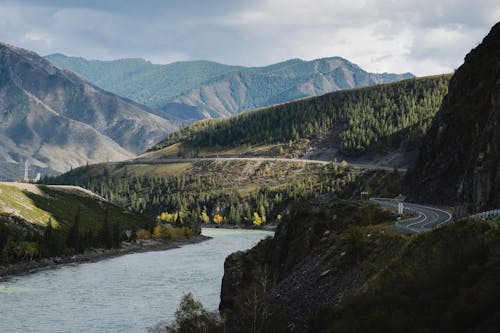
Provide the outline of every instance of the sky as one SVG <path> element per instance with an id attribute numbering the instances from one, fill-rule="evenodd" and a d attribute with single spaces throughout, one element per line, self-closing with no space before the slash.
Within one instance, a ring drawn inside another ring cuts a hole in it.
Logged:
<path id="1" fill-rule="evenodd" d="M 232 65 L 263 66 L 293 58 L 308 60 L 326 57 L 341 56 L 372 72 L 411 72 L 419 76 L 451 72 L 462 64 L 465 54 L 478 45 L 494 24 L 500 20 L 500 0 L 198 0 L 15 0 L 0 0 L 0 41 L 32 50 L 42 55 L 57 53 L 93 59 L 109 60 L 121 58 L 140 57 L 155 63 L 165 63 L 188 60 L 210 60 Z"/>

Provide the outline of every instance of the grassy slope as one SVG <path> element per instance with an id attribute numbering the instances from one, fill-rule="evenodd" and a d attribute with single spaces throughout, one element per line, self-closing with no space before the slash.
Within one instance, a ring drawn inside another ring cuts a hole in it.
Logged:
<path id="1" fill-rule="evenodd" d="M 40 226 L 45 226 L 50 218 L 64 229 L 70 226 L 73 222 L 78 209 L 80 207 L 80 220 L 82 225 L 95 231 L 98 231 L 103 220 L 106 207 L 109 209 L 109 221 L 112 223 L 120 223 L 123 227 L 142 226 L 146 224 L 149 218 L 141 214 L 133 213 L 126 211 L 122 208 L 105 201 L 89 195 L 83 191 L 73 190 L 69 191 L 52 187 L 40 186 L 36 186 L 37 190 L 26 191 L 14 186 L 4 184 L 0 184 L 0 215 L 7 216 L 13 215 L 33 224 Z"/>
<path id="2" fill-rule="evenodd" d="M 349 298 L 339 307 L 327 307 L 317 313 L 312 321 L 314 330 L 332 332 L 496 332 L 500 321 L 500 308 L 498 304 L 500 289 L 497 282 L 500 277 L 500 230 L 497 225 L 479 223 L 475 220 L 456 223 L 431 232 L 411 237 L 410 242 L 391 256 L 392 260 L 377 268 L 379 272 L 360 291 Z"/>

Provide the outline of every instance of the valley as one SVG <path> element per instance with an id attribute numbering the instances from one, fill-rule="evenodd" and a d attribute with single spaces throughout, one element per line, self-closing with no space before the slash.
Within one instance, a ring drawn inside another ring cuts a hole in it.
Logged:
<path id="1" fill-rule="evenodd" d="M 307 39 L 312 42 L 326 23 L 340 15 L 324 4 L 325 17 L 312 7 L 294 16 L 295 3 L 288 3 L 279 17 L 267 16 L 274 8 L 244 4 L 173 4 L 140 8 L 125 0 L 121 8 L 103 16 L 114 4 L 87 3 L 85 15 L 90 24 L 81 25 L 75 41 L 84 45 L 88 36 L 96 37 L 77 58 L 52 47 L 55 34 L 24 34 L 21 45 L 44 45 L 47 56 L 0 42 L 0 326 L 2 332 L 292 333 L 322 332 L 497 332 L 500 321 L 500 215 L 500 137 L 496 129 L 500 121 L 500 23 L 496 23 L 455 68 L 449 59 L 457 53 L 459 40 L 472 36 L 471 27 L 461 23 L 438 23 L 451 16 L 447 3 L 433 16 L 434 6 L 416 17 L 392 4 L 379 3 L 370 15 L 379 16 L 388 6 L 406 22 L 394 25 L 388 19 L 356 31 L 353 15 L 346 11 L 344 21 L 312 49 L 304 39 L 299 45 L 288 20 L 298 27 L 308 20 Z M 340 56 L 319 57 L 332 47 L 374 68 L 398 69 L 406 66 L 426 75 L 371 72 Z M 179 6 L 190 13 L 203 8 L 203 20 L 176 21 L 176 12 L 167 15 L 165 9 Z M 208 31 L 217 35 L 226 29 L 231 30 L 230 47 L 221 47 L 214 39 L 198 40 Z M 132 7 L 136 16 L 116 35 L 108 28 Z M 52 21 L 81 9 L 78 5 L 58 12 L 45 9 Z M 288 27 L 285 41 L 273 37 L 278 26 Z M 349 8 L 358 15 L 365 10 L 346 3 L 334 10 Z M 256 59 L 238 64 L 241 51 Z M 306 56 L 305 60 L 290 57 L 288 48 Z M 149 18 L 146 31 L 137 24 L 142 16 Z M 154 53 L 145 47 L 157 35 Z M 236 27 L 253 22 L 243 35 Z M 266 36 L 266 43 L 254 43 L 258 34 Z M 268 39 L 276 44 L 263 53 Z M 211 50 L 217 57 L 200 57 Z M 143 59 L 162 59 L 163 65 Z M 175 43 L 168 45 L 175 29 Z"/>

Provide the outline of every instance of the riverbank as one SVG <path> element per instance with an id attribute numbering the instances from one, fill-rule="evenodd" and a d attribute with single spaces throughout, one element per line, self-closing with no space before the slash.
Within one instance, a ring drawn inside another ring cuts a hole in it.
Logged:
<path id="1" fill-rule="evenodd" d="M 218 225 L 214 223 L 209 223 L 211 224 L 205 224 L 204 223 L 203 228 L 215 229 L 219 229 L 240 230 L 247 230 L 266 231 L 270 231 L 274 232 L 276 230 L 277 226 L 276 224 L 265 225 L 262 227 L 258 227 L 246 225 L 238 225 L 226 224 Z"/>
<path id="2" fill-rule="evenodd" d="M 0 266 L 0 278 L 11 276 L 25 275 L 44 270 L 51 269 L 66 265 L 73 265 L 100 261 L 129 254 L 156 251 L 162 251 L 180 247 L 184 245 L 199 243 L 212 238 L 207 236 L 199 235 L 189 239 L 172 241 L 167 242 L 152 240 L 137 241 L 137 243 L 123 242 L 121 248 L 105 249 L 88 249 L 85 253 L 68 256 L 63 256 L 47 258 L 32 261 Z"/>

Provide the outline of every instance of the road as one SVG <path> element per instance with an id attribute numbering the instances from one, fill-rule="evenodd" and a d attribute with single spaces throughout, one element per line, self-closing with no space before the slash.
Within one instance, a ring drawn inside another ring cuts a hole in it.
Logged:
<path id="1" fill-rule="evenodd" d="M 405 211 L 414 213 L 418 216 L 411 218 L 395 222 L 395 226 L 399 231 L 414 232 L 420 232 L 429 231 L 450 222 L 452 219 L 452 215 L 446 211 L 438 208 L 409 203 L 404 202 L 404 207 Z M 371 201 L 384 206 L 393 207 L 397 208 L 399 202 L 394 200 L 382 198 L 370 198 Z"/>
<path id="2" fill-rule="evenodd" d="M 294 158 L 247 157 L 213 157 L 191 158 L 180 158 L 176 159 L 162 158 L 140 157 L 127 162 L 131 164 L 152 164 L 175 163 L 205 161 L 265 161 L 276 162 L 274 161 L 283 162 L 298 162 L 310 164 L 319 164 L 323 165 L 330 164 L 332 161 L 315 160 Z M 373 164 L 364 164 L 352 163 L 347 162 L 349 166 L 356 169 L 382 170 L 389 171 L 393 171 L 395 167 Z M 408 170 L 404 168 L 398 168 L 398 171 L 403 172 Z"/>

